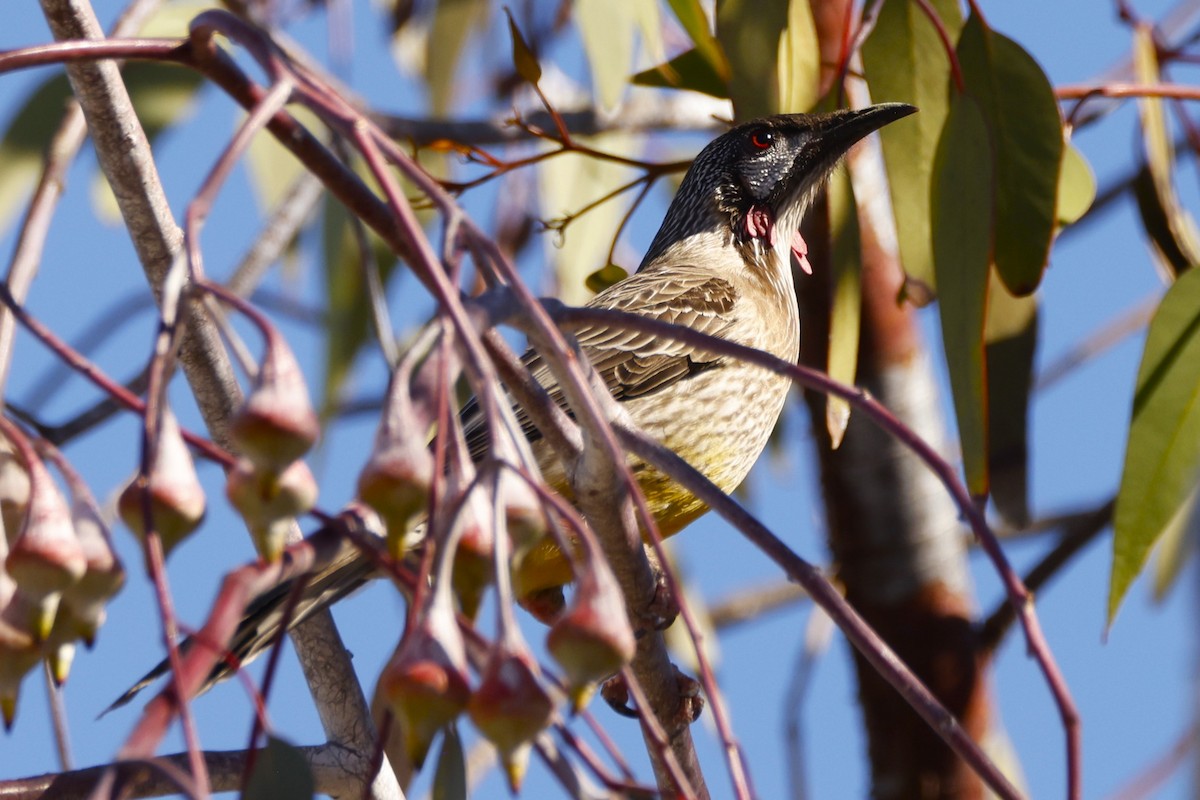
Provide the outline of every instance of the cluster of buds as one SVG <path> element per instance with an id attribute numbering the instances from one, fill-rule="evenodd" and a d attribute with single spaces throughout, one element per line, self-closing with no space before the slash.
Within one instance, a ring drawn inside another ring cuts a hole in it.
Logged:
<path id="1" fill-rule="evenodd" d="M 302 458 L 314 446 L 319 434 L 319 421 L 311 403 L 303 374 L 295 357 L 281 335 L 263 321 L 266 346 L 255 383 L 243 404 L 230 421 L 229 435 L 240 454 L 237 464 L 227 474 L 226 495 L 249 527 L 262 558 L 268 561 L 278 560 L 282 554 L 293 519 L 314 507 L 318 492 L 316 481 Z"/>
<path id="2" fill-rule="evenodd" d="M 109 533 L 88 490 L 72 472 L 66 472 L 73 500 L 69 506 L 39 455 L 18 428 L 4 421 L 3 428 L 9 447 L 0 452 L 0 498 L 5 534 L 0 543 L 3 560 L 0 572 L 0 708 L 6 728 L 14 722 L 20 684 L 25 674 L 44 658 L 49 662 L 52 676 L 60 683 L 65 682 L 78 638 L 91 645 L 104 618 L 106 604 L 124 582 L 124 571 L 112 547 Z"/>

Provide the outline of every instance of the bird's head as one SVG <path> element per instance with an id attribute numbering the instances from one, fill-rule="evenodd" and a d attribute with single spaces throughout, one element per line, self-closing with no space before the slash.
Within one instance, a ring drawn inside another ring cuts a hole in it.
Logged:
<path id="1" fill-rule="evenodd" d="M 685 244 L 690 237 L 717 234 L 722 245 L 735 244 L 746 258 L 761 263 L 774 251 L 784 266 L 802 216 L 834 167 L 854 143 L 881 127 L 916 111 L 913 106 L 890 102 L 857 110 L 845 110 L 824 114 L 784 114 L 760 119 L 737 126 L 714 140 L 700 152 L 685 177 L 641 266 L 648 266 L 678 244 Z"/>

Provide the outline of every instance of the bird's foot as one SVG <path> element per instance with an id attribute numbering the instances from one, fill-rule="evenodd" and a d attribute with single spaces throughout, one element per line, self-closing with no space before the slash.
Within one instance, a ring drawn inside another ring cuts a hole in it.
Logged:
<path id="1" fill-rule="evenodd" d="M 675 715 L 672 719 L 664 720 L 669 730 L 685 727 L 699 719 L 705 705 L 700 683 L 680 670 L 677 666 L 672 664 L 679 691 L 679 704 Z M 632 706 L 628 687 L 622 675 L 616 675 L 601 686 L 600 695 L 617 714 L 631 718 L 638 718 L 638 711 Z"/>

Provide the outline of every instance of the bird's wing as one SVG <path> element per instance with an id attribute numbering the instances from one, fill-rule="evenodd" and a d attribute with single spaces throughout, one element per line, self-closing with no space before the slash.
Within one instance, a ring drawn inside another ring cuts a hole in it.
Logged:
<path id="1" fill-rule="evenodd" d="M 620 401 L 652 394 L 696 373 L 718 365 L 722 359 L 684 343 L 638 331 L 601 325 L 580 327 L 573 332 L 580 346 L 613 397 Z M 729 281 L 686 265 L 637 273 L 597 295 L 587 306 L 625 311 L 684 326 L 714 336 L 724 336 L 732 321 L 732 311 L 739 292 Z M 472 458 L 479 459 L 487 449 L 487 433 L 485 421 L 473 399 L 463 408 L 462 420 Z M 566 408 L 564 394 L 541 355 L 530 349 L 521 360 L 557 404 Z M 514 409 L 526 437 L 533 442 L 541 436 L 522 408 Z"/>

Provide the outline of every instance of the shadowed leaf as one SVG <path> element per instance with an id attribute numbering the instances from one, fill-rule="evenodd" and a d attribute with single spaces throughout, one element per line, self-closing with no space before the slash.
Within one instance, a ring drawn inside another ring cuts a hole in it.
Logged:
<path id="1" fill-rule="evenodd" d="M 788 23 L 788 4 L 781 2 L 762 3 L 757 0 L 720 0 L 717 4 L 717 36 L 729 62 L 731 78 L 729 85 L 730 96 L 734 102 L 735 118 L 746 119 L 772 114 L 778 111 L 779 94 L 778 75 L 778 42 Z"/>
<path id="2" fill-rule="evenodd" d="M 527 82 L 535 85 L 539 82 L 542 72 L 540 65 L 536 57 L 528 45 L 516 24 L 511 12 L 506 7 L 505 11 L 507 16 L 513 50 L 513 63 L 518 74 Z"/>
<path id="3" fill-rule="evenodd" d="M 682 53 L 669 61 L 636 74 L 631 78 L 631 82 L 637 85 L 657 87 L 667 87 L 695 91 L 722 99 L 728 98 L 729 94 L 728 88 L 706 59 L 695 48 Z"/>
<path id="4" fill-rule="evenodd" d="M 993 269 L 990 273 L 985 332 L 988 415 L 987 440 L 988 470 L 992 498 L 998 512 L 1011 526 L 1022 527 L 1029 521 L 1028 488 L 1028 417 L 1030 393 L 1033 381 L 1033 365 L 1038 336 L 1038 303 L 1035 296 L 1015 297 L 1008 292 Z"/>
<path id="5" fill-rule="evenodd" d="M 933 287 L 934 275 L 929 209 L 934 153 L 948 110 L 949 60 L 934 25 L 914 2 L 883 2 L 876 26 L 864 44 L 862 52 L 865 72 L 874 102 L 899 101 L 915 105 L 921 111 L 903 125 L 887 126 L 880 132 L 897 230 L 901 261 L 906 273 L 928 287 Z M 962 26 L 962 15 L 957 0 L 934 0 L 933 5 L 953 42 Z"/>
<path id="6" fill-rule="evenodd" d="M 467 768 L 461 740 L 453 723 L 444 729 L 432 787 L 432 800 L 467 800 Z"/>
<path id="7" fill-rule="evenodd" d="M 1180 204 L 1173 182 L 1174 148 L 1167 127 L 1162 98 L 1140 97 L 1138 103 L 1143 145 L 1147 166 L 1135 182 L 1135 194 L 1144 227 L 1165 266 L 1175 275 L 1200 262 L 1200 238 L 1194 220 Z M 1156 47 L 1151 29 L 1143 24 L 1135 28 L 1133 58 L 1136 77 L 1141 82 L 1158 83 L 1160 78 Z"/>
<path id="8" fill-rule="evenodd" d="M 1107 619 L 1110 625 L 1132 581 L 1142 570 L 1150 551 L 1194 492 L 1200 453 L 1200 320 L 1200 270 L 1188 270 L 1168 289 L 1149 327 L 1138 375 L 1127 448 L 1114 517 L 1113 557 Z"/>
<path id="9" fill-rule="evenodd" d="M 266 747 L 259 751 L 243 797 L 247 800 L 307 800 L 314 796 L 314 784 L 310 768 L 301 752 L 289 743 L 269 735 Z"/>
<path id="10" fill-rule="evenodd" d="M 577 0 L 575 4 L 576 21 L 591 73 L 594 90 L 601 107 L 609 111 L 619 103 L 633 59 L 635 19 L 631 0 Z"/>
<path id="11" fill-rule="evenodd" d="M 432 22 L 425 43 L 425 74 L 430 94 L 430 104 L 432 113 L 437 116 L 443 115 L 448 111 L 455 94 L 455 80 L 464 47 L 471 33 L 486 17 L 489 7 L 487 0 L 441 0 L 434 9 Z"/>
<path id="12" fill-rule="evenodd" d="M 620 266 L 610 263 L 589 275 L 585 281 L 587 289 L 594 293 L 598 293 L 628 277 L 628 272 Z"/>
<path id="13" fill-rule="evenodd" d="M 810 111 L 817 101 L 820 84 L 820 49 L 809 0 L 790 0 L 785 28 L 780 37 L 777 60 L 779 95 L 777 104 L 778 110 L 785 113 Z"/>
<path id="14" fill-rule="evenodd" d="M 45 149 L 66 108 L 71 92 L 65 75 L 57 75 L 39 85 L 12 118 L 0 144 L 0 230 L 5 228 L 18 207 L 25 199 L 40 174 Z"/>
<path id="15" fill-rule="evenodd" d="M 957 50 L 967 91 L 978 101 L 991 139 L 994 162 L 994 202 L 995 216 L 993 259 L 1000 276 L 1012 294 L 1027 295 L 1037 287 L 1046 263 L 1056 220 L 1057 190 L 1064 144 L 1058 107 L 1051 85 L 1038 64 L 1015 42 L 987 27 L 973 14 L 963 28 Z"/>
<path id="16" fill-rule="evenodd" d="M 693 43 L 699 56 L 705 60 L 717 78 L 719 85 L 726 85 L 730 76 L 730 67 L 726 56 L 719 42 L 714 35 L 709 20 L 699 0 L 668 0 L 668 4 Z"/>
<path id="17" fill-rule="evenodd" d="M 977 103 L 967 94 L 953 97 L 946 125 L 939 140 L 934 165 L 932 200 L 933 250 L 943 341 L 954 400 L 968 488 L 973 495 L 982 496 L 988 491 L 986 448 L 987 416 L 984 367 L 984 315 L 988 280 L 992 211 L 992 178 L 990 150 L 984 117 Z"/>

